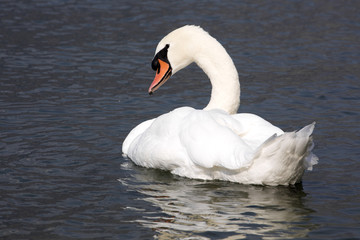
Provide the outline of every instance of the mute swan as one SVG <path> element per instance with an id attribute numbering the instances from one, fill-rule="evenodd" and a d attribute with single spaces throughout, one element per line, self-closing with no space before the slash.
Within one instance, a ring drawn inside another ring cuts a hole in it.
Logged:
<path id="1" fill-rule="evenodd" d="M 311 151 L 313 147 L 311 134 L 316 123 L 311 124 L 296 132 L 285 132 L 255 114 L 244 113 L 236 114 L 240 104 L 240 85 L 237 71 L 232 60 L 220 43 L 200 27 L 187 25 L 173 31 L 163 38 L 158 44 L 152 64 L 152 68 L 156 71 L 156 75 L 149 89 L 149 94 L 153 93 L 174 74 L 194 61 L 208 76 L 212 85 L 210 103 L 202 110 L 197 110 L 190 107 L 182 107 L 140 124 L 130 132 L 123 143 L 122 149 L 124 157 L 129 157 L 135 164 L 145 167 L 167 170 L 179 176 L 208 180 L 218 179 L 246 184 L 277 185 L 288 185 L 300 182 L 305 169 L 312 170 L 312 166 L 317 163 L 318 159 Z"/>

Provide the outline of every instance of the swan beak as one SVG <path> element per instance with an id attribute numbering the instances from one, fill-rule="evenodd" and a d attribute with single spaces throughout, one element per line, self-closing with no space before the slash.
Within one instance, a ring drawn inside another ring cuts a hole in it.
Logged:
<path id="1" fill-rule="evenodd" d="M 160 59 L 158 59 L 159 65 L 158 69 L 157 69 L 155 77 L 151 85 L 150 86 L 148 91 L 150 95 L 154 92 L 169 79 L 172 73 L 172 69 L 169 63 L 166 62 Z"/>

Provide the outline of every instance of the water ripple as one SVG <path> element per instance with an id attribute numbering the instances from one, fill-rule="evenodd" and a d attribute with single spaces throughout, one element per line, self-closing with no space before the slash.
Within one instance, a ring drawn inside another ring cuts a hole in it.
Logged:
<path id="1" fill-rule="evenodd" d="M 329 239 L 360 238 L 358 227 L 360 213 L 357 200 L 360 196 L 359 177 L 359 122 L 360 70 L 358 1 L 286 1 L 274 2 L 252 1 L 185 1 L 181 3 L 160 1 L 67 1 L 55 0 L 13 1 L 1 1 L 0 27 L 0 238 L 5 239 L 152 239 L 194 238 L 199 239 L 289 238 L 302 239 Z M 241 80 L 242 94 L 240 111 L 255 113 L 286 130 L 295 130 L 316 120 L 317 124 L 314 134 L 315 152 L 321 159 L 314 171 L 305 173 L 303 184 L 294 188 L 249 186 L 223 182 L 206 182 L 180 178 L 162 171 L 139 168 L 121 156 L 121 144 L 129 131 L 139 123 L 181 106 L 204 107 L 209 100 L 210 86 L 205 74 L 194 65 L 178 73 L 152 97 L 148 96 L 147 89 L 154 76 L 150 66 L 156 44 L 164 34 L 184 24 L 201 25 L 225 46 L 237 66 Z"/>

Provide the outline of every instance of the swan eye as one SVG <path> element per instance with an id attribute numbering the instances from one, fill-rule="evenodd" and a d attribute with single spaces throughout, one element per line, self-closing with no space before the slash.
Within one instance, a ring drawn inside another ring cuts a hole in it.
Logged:
<path id="1" fill-rule="evenodd" d="M 170 44 L 166 44 L 166 45 L 162 50 L 157 53 L 158 58 L 162 60 L 167 60 L 167 56 L 169 45 Z"/>
<path id="2" fill-rule="evenodd" d="M 155 72 L 160 66 L 160 65 L 157 58 L 155 57 L 152 62 L 152 68 Z"/>

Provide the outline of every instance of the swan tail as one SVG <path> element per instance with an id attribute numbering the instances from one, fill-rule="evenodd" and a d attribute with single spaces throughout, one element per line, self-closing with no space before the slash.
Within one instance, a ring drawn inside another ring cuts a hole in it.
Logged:
<path id="1" fill-rule="evenodd" d="M 314 122 L 311 124 L 306 126 L 300 130 L 296 133 L 300 138 L 307 138 L 309 139 L 307 144 L 305 156 L 304 161 L 304 168 L 307 170 L 311 171 L 313 168 L 313 166 L 317 164 L 319 159 L 318 158 L 312 151 L 314 147 L 313 139 L 311 135 L 314 129 L 316 123 Z"/>
<path id="2" fill-rule="evenodd" d="M 257 179 L 262 181 L 257 184 L 276 185 L 285 185 L 294 184 L 301 181 L 302 176 L 305 170 L 312 170 L 313 165 L 317 164 L 318 158 L 311 152 L 314 146 L 311 135 L 315 126 L 315 122 L 309 125 L 296 132 L 286 132 L 280 136 L 274 135 L 262 144 L 257 151 L 253 159 L 253 166 L 249 169 L 262 169 L 262 172 L 254 172 L 254 176 L 257 176 Z"/>

